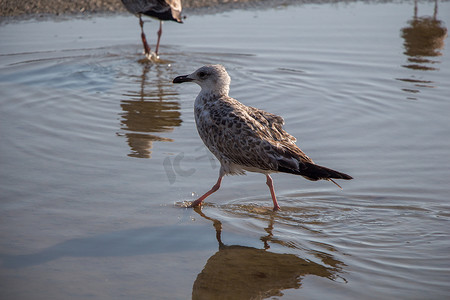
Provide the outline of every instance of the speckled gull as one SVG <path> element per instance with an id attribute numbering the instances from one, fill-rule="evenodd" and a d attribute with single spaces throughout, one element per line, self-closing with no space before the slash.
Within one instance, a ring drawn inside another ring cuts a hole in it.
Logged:
<path id="1" fill-rule="evenodd" d="M 280 209 L 276 197 L 270 173 L 280 172 L 300 175 L 309 180 L 316 181 L 322 179 L 330 181 L 341 187 L 332 179 L 353 179 L 349 175 L 324 167 L 317 165 L 295 144 L 297 139 L 283 130 L 284 121 L 282 117 L 275 115 L 253 107 L 247 106 L 228 96 L 231 79 L 224 67 L 220 65 L 207 65 L 200 68 L 191 74 L 176 77 L 172 83 L 194 82 L 201 86 L 201 90 L 194 103 L 194 111 L 196 124 L 198 132 L 205 145 L 217 158 L 221 164 L 218 181 L 209 191 L 192 203 L 191 207 L 201 205 L 204 199 L 219 189 L 224 175 L 243 175 L 246 171 L 262 173 L 266 175 L 266 182 L 270 191 L 275 211 Z"/>

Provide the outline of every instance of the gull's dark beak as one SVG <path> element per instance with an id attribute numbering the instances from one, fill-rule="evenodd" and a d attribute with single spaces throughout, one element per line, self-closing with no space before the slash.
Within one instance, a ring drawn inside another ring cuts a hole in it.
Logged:
<path id="1" fill-rule="evenodd" d="M 182 75 L 184 76 L 179 76 L 174 79 L 173 82 L 173 83 L 177 83 L 190 82 L 194 80 L 188 77 L 190 75 Z"/>

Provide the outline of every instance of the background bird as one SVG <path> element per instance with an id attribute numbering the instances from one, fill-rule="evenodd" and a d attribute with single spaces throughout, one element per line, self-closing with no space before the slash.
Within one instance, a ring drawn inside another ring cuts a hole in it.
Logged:
<path id="1" fill-rule="evenodd" d="M 138 16 L 141 29 L 141 36 L 143 44 L 145 55 L 149 58 L 151 58 L 151 50 L 147 42 L 143 27 L 142 13 L 143 14 L 160 20 L 160 26 L 157 32 L 158 37 L 155 52 L 156 57 L 158 57 L 159 46 L 162 33 L 162 21 L 166 20 L 175 21 L 179 23 L 183 23 L 181 19 L 181 13 L 182 9 L 181 0 L 122 0 L 122 2 L 128 11 Z"/>
<path id="2" fill-rule="evenodd" d="M 208 65 L 200 68 L 190 75 L 179 76 L 174 79 L 172 83 L 194 82 L 201 86 L 201 90 L 194 103 L 194 111 L 196 124 L 198 132 L 205 145 L 217 158 L 221 164 L 218 180 L 212 188 L 202 196 L 193 202 L 191 206 L 201 205 L 204 199 L 219 189 L 224 175 L 240 175 L 248 171 L 266 174 L 266 183 L 269 188 L 274 206 L 272 210 L 279 210 L 280 208 L 277 201 L 270 173 L 278 172 L 289 173 L 302 176 L 307 179 L 314 181 L 322 179 L 330 181 L 341 187 L 332 179 L 353 179 L 349 175 L 315 164 L 295 143 L 297 139 L 282 129 L 285 120 L 281 117 L 253 107 L 247 106 L 228 96 L 231 79 L 223 66 L 219 65 Z"/>

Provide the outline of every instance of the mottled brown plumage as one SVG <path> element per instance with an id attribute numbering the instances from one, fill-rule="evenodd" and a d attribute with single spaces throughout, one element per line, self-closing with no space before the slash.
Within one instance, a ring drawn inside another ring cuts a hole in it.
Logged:
<path id="1" fill-rule="evenodd" d="M 272 180 L 269 174 L 275 172 L 282 172 L 300 175 L 310 180 L 318 180 L 322 179 L 329 180 L 335 183 L 331 178 L 342 179 L 353 179 L 349 175 L 335 171 L 331 169 L 317 165 L 295 144 L 297 139 L 283 130 L 284 121 L 282 117 L 272 114 L 256 108 L 247 106 L 228 96 L 230 78 L 224 67 L 220 65 L 209 65 L 201 68 L 189 75 L 181 76 L 174 79 L 174 83 L 193 81 L 200 85 L 202 89 L 195 101 L 194 112 L 198 133 L 207 147 L 217 158 L 221 164 L 219 178 L 215 186 L 208 192 L 194 202 L 193 206 L 201 204 L 204 199 L 220 187 L 221 180 L 224 175 L 243 174 L 247 171 L 262 173 L 266 175 L 275 210 L 279 209 L 273 188 Z"/>

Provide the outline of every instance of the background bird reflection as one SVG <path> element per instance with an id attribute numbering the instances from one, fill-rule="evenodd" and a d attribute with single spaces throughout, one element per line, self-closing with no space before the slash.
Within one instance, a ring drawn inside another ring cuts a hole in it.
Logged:
<path id="1" fill-rule="evenodd" d="M 438 0 L 435 1 L 433 16 L 418 16 L 418 4 L 416 0 L 414 2 L 414 14 L 412 19 L 408 21 L 408 25 L 401 29 L 401 35 L 404 40 L 404 53 L 407 57 L 407 64 L 404 64 L 403 67 L 414 70 L 425 71 L 430 71 L 439 70 L 436 66 L 440 61 L 435 58 L 442 55 L 441 51 L 444 47 L 444 42 L 447 35 L 447 29 L 442 21 L 438 19 Z M 404 89 L 405 91 L 413 93 L 419 93 L 418 87 L 433 87 L 434 83 L 429 80 L 417 79 L 414 75 L 410 78 L 399 78 L 398 80 L 406 82 L 410 82 L 414 84 L 415 88 L 411 89 Z"/>
<path id="2" fill-rule="evenodd" d="M 155 64 L 143 63 L 142 75 L 136 77 L 137 86 L 136 91 L 129 91 L 123 95 L 126 98 L 121 101 L 121 107 L 123 111 L 121 114 L 121 129 L 128 131 L 124 133 L 131 151 L 128 156 L 140 158 L 150 158 L 152 145 L 153 141 L 172 141 L 172 139 L 153 134 L 154 133 L 168 132 L 172 131 L 174 127 L 180 126 L 182 121 L 180 117 L 178 95 L 173 86 L 167 78 L 170 78 L 171 74 L 167 74 L 167 69 L 165 65 L 159 64 Z"/>

